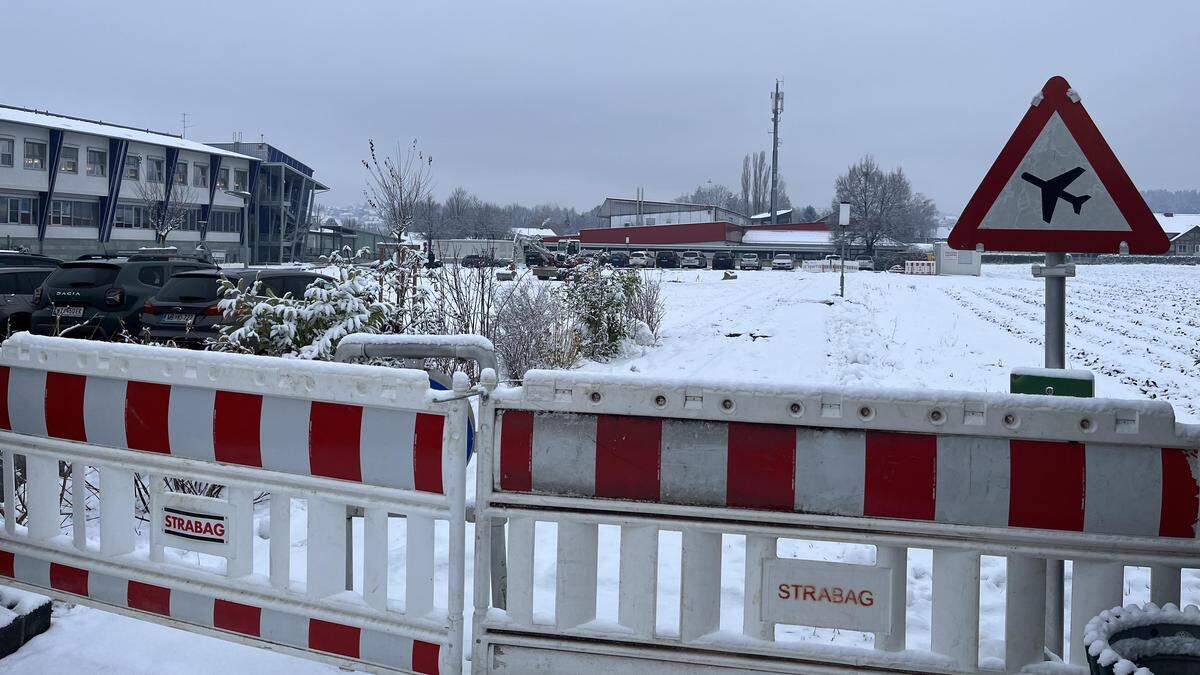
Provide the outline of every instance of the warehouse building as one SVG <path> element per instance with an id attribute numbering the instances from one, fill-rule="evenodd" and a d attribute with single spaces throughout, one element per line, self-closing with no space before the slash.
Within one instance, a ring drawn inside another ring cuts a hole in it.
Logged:
<path id="1" fill-rule="evenodd" d="M 709 205 L 651 201 L 636 199 L 609 198 L 604 200 L 597 215 L 605 222 L 604 227 L 617 228 L 697 223 L 708 223 L 722 221 L 742 225 L 750 224 L 749 218 L 743 214 L 721 207 Z"/>
<path id="2" fill-rule="evenodd" d="M 0 246 L 9 249 L 21 248 L 65 259 L 93 253 L 118 253 L 163 244 L 188 252 L 202 246 L 220 261 L 241 261 L 247 257 L 244 245 L 250 243 L 253 263 L 296 258 L 308 229 L 295 227 L 300 218 L 307 219 L 314 193 L 325 189 L 299 161 L 264 143 L 204 144 L 167 133 L 36 110 L 0 105 Z M 167 230 L 165 242 L 158 241 L 158 233 Z M 242 227 L 247 214 L 251 227 Z"/>

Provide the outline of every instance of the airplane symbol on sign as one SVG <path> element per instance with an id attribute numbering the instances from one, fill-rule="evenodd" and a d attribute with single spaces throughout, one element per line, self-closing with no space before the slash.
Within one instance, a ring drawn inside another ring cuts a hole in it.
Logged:
<path id="1" fill-rule="evenodd" d="M 1077 167 L 1045 181 L 1027 172 L 1022 173 L 1021 178 L 1041 189 L 1042 215 L 1044 222 L 1050 223 L 1057 203 L 1061 199 L 1070 203 L 1076 215 L 1080 214 L 1083 203 L 1090 199 L 1091 195 L 1083 195 L 1077 196 L 1065 192 L 1065 188 L 1081 175 L 1086 170 L 1082 167 Z"/>

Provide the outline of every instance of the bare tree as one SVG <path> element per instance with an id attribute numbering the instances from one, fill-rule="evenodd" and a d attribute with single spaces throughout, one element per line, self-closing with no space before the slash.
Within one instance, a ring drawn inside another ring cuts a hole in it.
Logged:
<path id="1" fill-rule="evenodd" d="M 138 181 L 137 186 L 137 194 L 136 199 L 145 210 L 155 233 L 155 242 L 159 245 L 165 244 L 171 231 L 186 228 L 199 201 L 199 194 L 190 184 L 178 183 L 171 186 L 170 201 L 165 201 L 166 191 L 166 184 L 162 182 Z"/>
<path id="2" fill-rule="evenodd" d="M 369 141 L 370 159 L 361 161 L 368 173 L 367 186 L 364 190 L 364 196 L 369 207 L 374 210 L 383 222 L 392 236 L 399 240 L 415 221 L 418 206 L 430 196 L 432 191 L 431 167 L 433 158 L 420 150 L 414 138 L 408 149 L 403 150 L 398 147 L 396 157 L 379 157 L 373 140 Z"/>
<path id="3" fill-rule="evenodd" d="M 857 245 L 863 246 L 872 255 L 876 245 L 886 237 L 900 241 L 910 240 L 922 236 L 934 223 L 936 208 L 932 201 L 923 195 L 913 193 L 909 179 L 899 167 L 887 173 L 868 154 L 835 180 L 835 201 L 833 211 L 837 212 L 837 202 L 850 203 L 853 222 L 846 235 Z"/>

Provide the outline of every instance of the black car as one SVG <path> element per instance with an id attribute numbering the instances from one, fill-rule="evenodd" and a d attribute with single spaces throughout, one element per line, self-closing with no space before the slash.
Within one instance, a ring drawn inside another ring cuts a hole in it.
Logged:
<path id="1" fill-rule="evenodd" d="M 713 254 L 711 262 L 711 266 L 713 270 L 734 270 L 736 262 L 733 253 L 728 251 L 718 251 Z"/>
<path id="2" fill-rule="evenodd" d="M 53 272 L 53 268 L 43 267 L 8 267 L 0 269 L 0 334 L 7 335 L 20 331 L 28 330 L 33 309 L 33 296 L 48 275 Z"/>
<path id="3" fill-rule="evenodd" d="M 250 289 L 256 280 L 260 283 L 258 293 L 265 295 L 269 292 L 280 298 L 289 293 L 294 297 L 301 297 L 312 282 L 318 279 L 333 280 L 327 276 L 304 270 L 255 270 L 226 273 L 216 269 L 180 273 L 171 277 L 159 292 L 145 302 L 142 309 L 141 321 L 149 338 L 156 341 L 172 341 L 184 346 L 201 346 L 206 339 L 218 337 L 220 327 L 227 322 L 218 306 L 221 296 L 221 278 L 225 277 L 244 288 Z"/>
<path id="4" fill-rule="evenodd" d="M 608 260 L 609 264 L 616 268 L 625 268 L 629 267 L 629 255 L 624 252 L 610 252 Z"/>
<path id="5" fill-rule="evenodd" d="M 463 257 L 459 263 L 461 267 L 474 268 L 493 267 L 497 266 L 497 261 L 490 256 L 471 254 Z"/>
<path id="6" fill-rule="evenodd" d="M 50 274 L 35 293 L 30 331 L 36 334 L 108 339 L 124 331 L 132 335 L 139 335 L 141 328 L 140 316 L 145 302 L 158 292 L 172 275 L 182 272 L 217 268 L 213 264 L 189 257 L 158 255 L 135 255 L 125 259 L 74 261 L 64 263 Z"/>
<path id="7" fill-rule="evenodd" d="M 659 251 L 656 255 L 656 266 L 660 268 L 680 268 L 680 257 L 678 253 L 674 251 Z"/>
<path id="8" fill-rule="evenodd" d="M 62 260 L 39 254 L 16 251 L 0 251 L 0 267 L 22 267 L 55 268 L 61 264 Z"/>

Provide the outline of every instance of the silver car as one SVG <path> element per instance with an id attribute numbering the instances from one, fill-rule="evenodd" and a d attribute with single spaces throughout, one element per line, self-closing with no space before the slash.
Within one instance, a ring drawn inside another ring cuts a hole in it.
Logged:
<path id="1" fill-rule="evenodd" d="M 772 270 L 782 270 L 789 271 L 794 270 L 794 260 L 790 254 L 782 253 L 774 256 L 771 264 Z"/>
<path id="2" fill-rule="evenodd" d="M 55 271 L 56 267 L 0 267 L 0 335 L 6 336 L 16 332 L 29 330 L 32 311 L 34 294 L 48 275 Z"/>
<path id="3" fill-rule="evenodd" d="M 761 270 L 761 261 L 760 261 L 757 253 L 744 253 L 739 256 L 738 263 L 740 269 L 745 270 L 753 269 L 754 270 Z"/>

